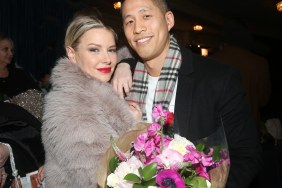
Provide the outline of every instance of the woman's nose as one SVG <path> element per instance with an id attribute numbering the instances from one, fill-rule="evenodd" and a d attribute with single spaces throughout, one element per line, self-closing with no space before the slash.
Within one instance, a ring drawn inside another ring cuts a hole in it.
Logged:
<path id="1" fill-rule="evenodd" d="M 111 62 L 111 57 L 109 53 L 109 51 L 108 53 L 107 51 L 103 53 L 103 55 L 102 59 L 103 63 L 110 64 Z"/>
<path id="2" fill-rule="evenodd" d="M 9 56 L 13 56 L 14 55 L 14 51 L 11 49 L 12 50 L 8 50 L 8 54 Z"/>

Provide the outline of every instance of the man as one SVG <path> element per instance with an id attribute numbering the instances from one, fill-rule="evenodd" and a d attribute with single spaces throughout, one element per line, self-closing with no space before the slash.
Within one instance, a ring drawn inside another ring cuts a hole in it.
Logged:
<path id="1" fill-rule="evenodd" d="M 143 113 L 143 119 L 149 122 L 151 121 L 150 112 L 154 104 L 159 103 L 175 113 L 175 120 L 174 124 L 179 130 L 179 134 L 193 141 L 208 136 L 213 132 L 223 123 L 229 148 L 231 162 L 231 166 L 226 187 L 230 187 L 239 188 L 248 187 L 258 170 L 260 162 L 260 149 L 257 134 L 253 120 L 251 118 L 250 111 L 245 100 L 244 93 L 240 81 L 240 74 L 227 65 L 217 63 L 213 60 L 192 54 L 188 49 L 181 47 L 169 32 L 174 25 L 174 16 L 172 12 L 168 10 L 167 5 L 164 0 L 125 0 L 122 6 L 122 15 L 124 31 L 125 35 L 130 46 L 139 56 L 135 69 L 133 79 L 133 86 L 127 99 L 139 104 Z M 117 84 L 118 77 L 113 80 L 115 90 L 120 90 L 122 85 L 127 91 L 129 84 L 125 88 L 124 83 Z M 117 72 L 124 74 L 125 68 L 118 67 Z M 118 66 L 129 67 L 123 63 Z"/>

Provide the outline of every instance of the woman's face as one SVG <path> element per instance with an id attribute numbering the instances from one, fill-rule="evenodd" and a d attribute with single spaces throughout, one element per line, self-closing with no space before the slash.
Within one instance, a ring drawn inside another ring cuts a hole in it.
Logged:
<path id="1" fill-rule="evenodd" d="M 13 58 L 14 53 L 13 52 L 13 44 L 10 40 L 6 39 L 0 41 L 0 69 L 3 68 L 7 67 L 8 64 L 10 64 Z"/>
<path id="2" fill-rule="evenodd" d="M 86 32 L 80 37 L 78 45 L 76 51 L 71 47 L 67 47 L 67 51 L 69 59 L 80 67 L 82 71 L 86 73 L 86 75 L 90 77 L 95 78 L 103 82 L 108 82 L 110 79 L 115 67 L 117 59 L 116 46 L 114 36 L 112 32 L 106 29 L 102 28 L 95 28 Z"/>

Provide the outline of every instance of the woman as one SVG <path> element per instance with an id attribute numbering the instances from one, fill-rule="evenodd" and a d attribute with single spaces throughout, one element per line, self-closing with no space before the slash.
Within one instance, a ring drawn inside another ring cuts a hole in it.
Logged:
<path id="1" fill-rule="evenodd" d="M 35 89 L 40 90 L 40 89 L 35 81 L 34 81 L 30 75 L 21 69 L 15 68 L 15 67 L 12 61 L 14 56 L 14 46 L 13 42 L 8 36 L 3 33 L 0 33 L 0 91 L 1 97 L 11 98 L 19 94 L 31 89 Z"/>
<path id="2" fill-rule="evenodd" d="M 45 169 L 46 176 L 45 181 L 46 188 L 61 187 L 59 188 L 97 187 L 97 182 L 96 178 L 98 166 L 102 156 L 110 145 L 110 136 L 117 137 L 131 128 L 141 117 L 141 112 L 133 103 L 131 107 L 123 100 L 119 98 L 113 90 L 111 85 L 108 83 L 114 70 L 117 61 L 116 44 L 117 37 L 115 33 L 112 29 L 105 25 L 97 18 L 85 16 L 79 16 L 74 18 L 67 28 L 65 39 L 65 46 L 67 57 L 60 59 L 55 67 L 52 71 L 51 79 L 52 89 L 46 96 L 42 132 L 43 142 L 46 154 Z"/>
<path id="3" fill-rule="evenodd" d="M 44 160 L 44 152 L 41 140 L 41 134 L 42 100 L 43 95 L 39 90 L 39 88 L 36 83 L 31 77 L 30 75 L 21 69 L 15 68 L 12 62 L 14 55 L 14 48 L 13 41 L 6 35 L 0 32 L 0 142 L 2 142 L 10 145 L 13 150 L 14 159 L 17 169 L 18 175 L 22 177 L 31 172 L 37 170 L 39 166 L 43 164 Z M 6 145 L 1 144 L 0 151 L 0 188 L 5 187 L 10 187 L 12 176 L 12 171 L 9 158 L 10 154 Z"/>

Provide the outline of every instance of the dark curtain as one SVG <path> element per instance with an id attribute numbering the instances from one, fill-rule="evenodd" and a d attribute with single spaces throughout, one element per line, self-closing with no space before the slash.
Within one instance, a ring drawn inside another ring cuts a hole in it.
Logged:
<path id="1" fill-rule="evenodd" d="M 63 45 L 65 29 L 68 22 L 76 10 L 81 7 L 81 5 L 71 4 L 66 0 L 0 0 L 0 32 L 3 32 L 10 36 L 14 42 L 15 46 L 15 59 L 16 63 L 34 76 L 34 78 L 39 79 L 41 74 L 51 69 L 59 57 L 64 55 L 64 50 Z"/>

